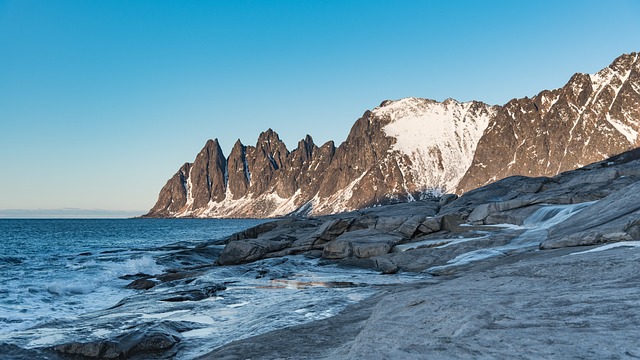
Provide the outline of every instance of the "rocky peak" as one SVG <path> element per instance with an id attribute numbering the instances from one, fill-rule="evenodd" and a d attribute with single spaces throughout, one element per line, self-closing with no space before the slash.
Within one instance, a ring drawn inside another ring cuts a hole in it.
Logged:
<path id="1" fill-rule="evenodd" d="M 234 199 L 238 199 L 246 195 L 251 181 L 251 175 L 246 156 L 246 148 L 239 139 L 235 143 L 229 155 L 227 163 L 228 169 L 228 194 Z"/>
<path id="2" fill-rule="evenodd" d="M 168 180 L 160 192 L 159 197 L 154 207 L 148 213 L 152 214 L 156 217 L 171 217 L 183 210 L 187 200 L 187 181 L 190 173 L 191 165 L 190 163 L 184 163 L 175 175 Z"/>
<path id="3" fill-rule="evenodd" d="M 187 205 L 195 209 L 206 207 L 210 201 L 220 201 L 225 198 L 226 188 L 226 176 L 227 162 L 217 139 L 207 141 L 204 147 L 197 156 L 193 164 L 187 185 L 189 189 L 187 201 Z"/>
<path id="4" fill-rule="evenodd" d="M 540 176 L 549 176 L 600 160 L 638 146 L 638 130 L 640 126 L 640 79 L 638 75 L 638 53 L 622 55 L 608 67 L 592 75 L 578 73 L 572 76 L 565 86 L 559 89 L 541 92 L 532 99 L 514 99 L 501 108 L 479 141 L 472 165 L 459 183 L 456 192 L 461 193 L 511 175 Z"/>
<path id="5" fill-rule="evenodd" d="M 298 156 L 304 156 L 305 159 L 308 159 L 312 157 L 313 152 L 317 147 L 314 143 L 312 138 L 311 136 L 307 134 L 304 139 L 300 140 L 298 143 L 297 149 L 296 149 L 298 152 Z"/>

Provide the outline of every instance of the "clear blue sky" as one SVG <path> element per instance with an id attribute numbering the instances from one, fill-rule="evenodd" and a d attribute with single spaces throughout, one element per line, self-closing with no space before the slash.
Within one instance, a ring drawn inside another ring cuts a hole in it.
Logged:
<path id="1" fill-rule="evenodd" d="M 603 68 L 622 53 L 640 50 L 640 1 L 374 1 L 303 1 L 132 1 L 0 0 L 0 209 L 77 208 L 146 211 L 153 205 L 160 189 L 185 161 L 192 161 L 207 139 L 218 137 L 226 154 L 237 138 L 252 146 L 260 132 L 270 127 L 277 131 L 290 149 L 309 132 L 319 144 L 331 139 L 343 141 L 355 119 L 384 100 L 413 96 L 443 100 L 450 97 L 463 101 L 475 99 L 499 105 L 514 97 L 532 96 L 543 89 L 561 87 L 575 71 L 591 73 Z"/>

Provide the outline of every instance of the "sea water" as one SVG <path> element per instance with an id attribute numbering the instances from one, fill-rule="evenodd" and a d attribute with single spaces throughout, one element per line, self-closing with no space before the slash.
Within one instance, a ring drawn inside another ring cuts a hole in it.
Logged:
<path id="1" fill-rule="evenodd" d="M 147 328 L 161 323 L 184 324 L 176 359 L 191 359 L 224 344 L 277 329 L 321 319 L 337 314 L 348 305 L 359 301 L 375 293 L 383 286 L 420 280 L 421 276 L 410 274 L 383 275 L 371 270 L 341 268 L 336 265 L 300 255 L 263 260 L 248 264 L 209 268 L 195 278 L 162 283 L 147 291 L 125 289 L 130 280 L 121 279 L 123 275 L 158 274 L 179 263 L 186 252 L 197 250 L 202 243 L 219 252 L 224 247 L 211 242 L 264 221 L 259 220 L 181 219 L 123 219 L 118 220 L 0 220 L 0 344 L 10 344 L 25 348 L 36 348 L 71 342 L 87 342 L 113 338 L 138 328 Z M 170 302 L 164 300 L 182 292 L 208 288 L 222 284 L 225 289 L 208 298 L 197 301 Z"/>
<path id="2" fill-rule="evenodd" d="M 153 257 L 163 253 L 162 246 L 174 243 L 195 243 L 213 239 L 219 239 L 262 222 L 258 220 L 186 219 L 0 219 L 0 334 L 21 330 L 44 322 L 73 316 L 114 305 L 125 296 L 130 295 L 134 291 L 122 289 L 129 281 L 118 278 L 124 275 L 142 273 L 153 275 L 163 272 L 163 267 L 157 264 Z"/>

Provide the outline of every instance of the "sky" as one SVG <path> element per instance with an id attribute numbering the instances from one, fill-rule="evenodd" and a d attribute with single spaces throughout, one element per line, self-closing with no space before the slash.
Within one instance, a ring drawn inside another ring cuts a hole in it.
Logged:
<path id="1" fill-rule="evenodd" d="M 574 72 L 594 73 L 610 64 L 618 55 L 640 50 L 640 0 L 491 1 L 273 0 L 239 1 L 0 0 L 0 210 L 88 209 L 141 214 L 152 207 L 162 186 L 184 162 L 192 161 L 208 139 L 218 138 L 226 155 L 239 137 L 245 145 L 254 145 L 259 133 L 272 127 L 291 150 L 308 133 L 318 145 L 330 140 L 344 141 L 353 123 L 366 111 L 386 100 L 412 96 L 440 100 L 452 97 L 460 101 L 479 100 L 495 105 L 564 85 Z"/>

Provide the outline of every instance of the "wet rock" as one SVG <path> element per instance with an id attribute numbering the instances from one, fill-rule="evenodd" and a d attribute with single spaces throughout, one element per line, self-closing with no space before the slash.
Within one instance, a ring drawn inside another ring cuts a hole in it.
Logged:
<path id="1" fill-rule="evenodd" d="M 119 277 L 119 279 L 127 280 L 142 279 L 148 279 L 153 277 L 154 276 L 144 273 L 137 273 L 132 275 L 130 274 L 124 275 Z"/>
<path id="2" fill-rule="evenodd" d="M 199 289 L 167 294 L 172 296 L 165 298 L 161 299 L 161 301 L 172 302 L 195 301 L 199 301 L 216 295 L 217 292 L 225 290 L 227 288 L 223 285 L 214 285 Z"/>
<path id="3" fill-rule="evenodd" d="M 640 218 L 640 182 L 636 182 L 602 199 L 561 223 L 550 228 L 548 239 L 541 244 L 541 249 L 548 249 L 572 246 L 590 245 L 611 242 L 632 240 L 636 234 L 636 228 L 633 224 Z"/>
<path id="4" fill-rule="evenodd" d="M 147 279 L 136 279 L 124 287 L 128 289 L 141 290 L 147 290 L 152 288 L 156 286 L 157 284 L 155 281 Z"/>
<path id="5" fill-rule="evenodd" d="M 164 283 L 166 282 L 170 282 L 178 280 L 182 280 L 187 279 L 187 280 L 192 279 L 202 274 L 202 271 L 186 271 L 177 270 L 173 271 L 170 271 L 157 276 L 156 277 L 159 281 Z"/>
<path id="6" fill-rule="evenodd" d="M 38 360 L 42 359 L 51 360 L 66 360 L 66 359 L 54 352 L 46 349 L 27 349 L 19 347 L 15 345 L 11 344 L 0 343 L 0 358 L 11 360 Z"/>
<path id="7" fill-rule="evenodd" d="M 429 244 L 419 245 L 412 249 L 396 252 L 392 252 L 383 256 L 375 258 L 379 261 L 381 257 L 387 258 L 401 270 L 411 272 L 421 272 L 427 269 L 438 266 L 443 266 L 448 264 L 457 257 L 474 252 L 488 250 L 509 244 L 513 239 L 522 234 L 523 230 L 508 230 L 498 230 L 494 233 L 489 235 L 482 235 L 482 233 L 476 233 L 475 237 L 461 238 L 457 236 L 453 236 L 447 239 L 443 239 L 438 236 L 433 238 L 434 244 Z M 427 236 L 418 239 L 418 243 L 431 239 Z M 407 246 L 413 243 L 406 243 L 401 246 Z M 468 235 L 474 234 L 472 230 Z"/>
<path id="8" fill-rule="evenodd" d="M 189 268 L 193 269 L 198 268 L 202 268 L 207 266 L 211 266 L 222 250 L 220 247 L 201 244 L 199 244 L 193 248 L 191 248 L 179 251 L 174 251 L 156 258 L 156 262 L 160 265 L 167 267 L 178 268 L 184 269 Z"/>
<path id="9" fill-rule="evenodd" d="M 145 329 L 138 329 L 119 336 L 113 339 L 100 340 L 89 342 L 75 342 L 58 345 L 51 349 L 62 354 L 74 356 L 80 356 L 88 358 L 111 359 L 116 359 L 138 357 L 168 358 L 176 353 L 171 349 L 180 342 L 181 338 L 178 332 L 167 326 L 160 325 Z"/>

